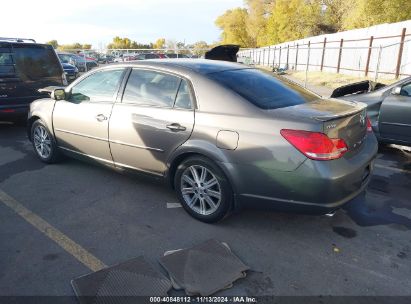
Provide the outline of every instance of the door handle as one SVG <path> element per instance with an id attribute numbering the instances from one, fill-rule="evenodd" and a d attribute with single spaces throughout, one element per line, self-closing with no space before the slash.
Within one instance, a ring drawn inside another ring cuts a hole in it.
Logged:
<path id="1" fill-rule="evenodd" d="M 97 119 L 97 121 L 101 122 L 107 120 L 107 117 L 106 116 L 102 114 L 98 114 L 95 118 Z"/>
<path id="2" fill-rule="evenodd" d="M 174 132 L 181 131 L 185 131 L 186 129 L 186 127 L 179 125 L 181 124 L 175 123 L 173 123 L 166 126 L 166 127 L 172 131 L 176 131 Z"/>

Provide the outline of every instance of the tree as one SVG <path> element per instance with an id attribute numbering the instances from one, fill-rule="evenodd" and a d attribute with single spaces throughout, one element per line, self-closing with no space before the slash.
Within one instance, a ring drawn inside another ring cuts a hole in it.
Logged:
<path id="1" fill-rule="evenodd" d="M 247 26 L 248 13 L 246 9 L 240 8 L 236 8 L 231 10 L 227 10 L 224 14 L 218 17 L 215 23 L 222 31 L 221 37 L 222 43 L 227 44 L 237 44 L 243 47 L 256 47 L 255 43 L 252 38 L 248 35 Z"/>
<path id="2" fill-rule="evenodd" d="M 343 1 L 339 0 L 322 0 L 323 10 L 323 16 L 322 23 L 318 26 L 323 27 L 323 31 L 326 33 L 332 33 L 344 30 L 344 21 L 349 13 L 354 9 L 356 4 L 357 0 L 347 0 Z"/>
<path id="3" fill-rule="evenodd" d="M 247 33 L 251 40 L 253 45 L 258 46 L 266 45 L 269 40 L 266 29 L 267 21 L 271 14 L 276 1 L 271 0 L 246 0 L 245 2 L 247 7 L 248 7 L 247 11 L 248 13 L 247 17 L 246 24 Z"/>
<path id="4" fill-rule="evenodd" d="M 83 44 L 76 42 L 76 43 L 60 45 L 58 47 L 59 50 L 65 50 L 67 51 L 72 50 L 76 50 L 91 49 L 92 45 L 90 44 Z"/>
<path id="5" fill-rule="evenodd" d="M 45 43 L 51 45 L 52 45 L 54 49 L 57 49 L 59 45 L 57 40 L 51 40 Z"/>
<path id="6" fill-rule="evenodd" d="M 343 24 L 344 29 L 349 29 L 365 27 L 383 23 L 391 23 L 411 19 L 411 1 L 405 0 L 355 0 L 352 9 L 348 11 L 348 12 L 344 19 Z"/>
<path id="7" fill-rule="evenodd" d="M 319 34 L 320 32 L 318 25 L 320 22 L 322 10 L 321 2 L 317 0 L 277 0 L 273 9 L 272 13 L 267 22 L 267 34 L 270 38 L 268 39 L 270 44 L 277 43 L 299 39 L 310 36 Z"/>
<path id="8" fill-rule="evenodd" d="M 194 43 L 192 47 L 192 52 L 193 54 L 198 56 L 199 57 L 203 56 L 208 49 L 210 48 L 208 44 L 204 41 L 199 41 L 195 43 Z"/>
<path id="9" fill-rule="evenodd" d="M 411 19 L 411 0 L 244 0 L 246 8 L 236 8 L 228 10 L 216 19 L 215 24 L 222 30 L 221 37 L 221 43 L 239 44 L 243 47 L 256 47 L 298 39 L 328 33 L 370 26 L 383 23 L 391 23 Z"/>
<path id="10" fill-rule="evenodd" d="M 159 38 L 159 40 L 158 38 L 154 44 L 153 43 L 153 48 L 157 49 L 161 49 L 165 47 L 166 40 L 164 39 L 166 38 Z"/>

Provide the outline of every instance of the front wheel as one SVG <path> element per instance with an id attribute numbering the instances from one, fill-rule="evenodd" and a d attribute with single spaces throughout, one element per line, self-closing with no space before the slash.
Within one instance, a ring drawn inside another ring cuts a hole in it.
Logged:
<path id="1" fill-rule="evenodd" d="M 175 178 L 175 186 L 177 194 L 185 210 L 193 217 L 201 221 L 210 223 L 219 221 L 227 215 L 230 209 L 233 195 L 231 187 L 224 173 L 216 164 L 204 157 L 191 157 L 184 161 L 178 166 Z"/>
<path id="2" fill-rule="evenodd" d="M 38 120 L 33 123 L 31 130 L 31 137 L 33 146 L 36 154 L 40 159 L 42 161 L 46 163 L 54 163 L 58 161 L 60 156 L 59 152 L 53 137 L 44 124 L 41 120 Z"/>

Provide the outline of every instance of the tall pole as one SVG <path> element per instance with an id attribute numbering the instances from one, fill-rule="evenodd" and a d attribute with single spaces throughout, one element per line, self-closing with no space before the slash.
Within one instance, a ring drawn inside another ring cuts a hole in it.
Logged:
<path id="1" fill-rule="evenodd" d="M 370 60 L 372 51 L 372 47 L 374 38 L 374 36 L 371 36 L 370 38 L 368 51 L 366 65 L 365 70 L 365 74 L 366 78 L 368 76 Z"/>
<path id="2" fill-rule="evenodd" d="M 305 81 L 304 85 L 305 89 L 307 87 L 308 75 L 309 64 L 310 56 L 310 41 L 308 42 L 307 59 L 306 66 L 305 77 Z"/>
<path id="3" fill-rule="evenodd" d="M 406 28 L 403 28 L 402 30 L 400 46 L 399 45 L 399 50 L 397 62 L 395 77 L 397 79 L 399 78 L 401 65 L 403 50 L 405 38 L 406 30 Z"/>
<path id="4" fill-rule="evenodd" d="M 375 74 L 374 81 L 377 82 L 379 69 L 380 65 L 381 55 L 382 51 L 382 47 L 380 44 L 378 55 L 378 57 L 375 70 Z"/>

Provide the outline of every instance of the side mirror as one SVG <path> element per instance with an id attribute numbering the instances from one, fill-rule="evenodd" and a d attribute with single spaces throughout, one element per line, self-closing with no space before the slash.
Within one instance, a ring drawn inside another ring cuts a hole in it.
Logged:
<path id="1" fill-rule="evenodd" d="M 394 87 L 391 92 L 392 95 L 400 95 L 401 93 L 402 88 L 399 86 L 395 87 Z"/>
<path id="2" fill-rule="evenodd" d="M 66 97 L 66 93 L 64 89 L 60 88 L 58 88 L 51 92 L 51 95 L 50 95 L 52 99 L 59 100 L 64 100 Z"/>

